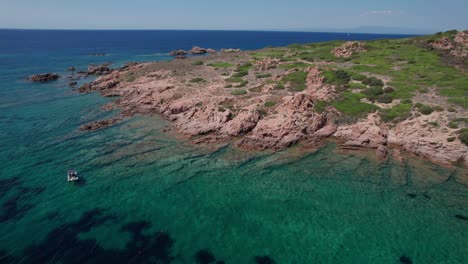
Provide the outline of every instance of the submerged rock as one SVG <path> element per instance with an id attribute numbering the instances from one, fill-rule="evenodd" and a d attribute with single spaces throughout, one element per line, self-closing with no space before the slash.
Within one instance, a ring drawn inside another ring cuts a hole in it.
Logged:
<path id="1" fill-rule="evenodd" d="M 401 256 L 399 260 L 400 260 L 401 263 L 406 264 L 411 264 L 413 263 L 411 259 L 410 258 L 405 256 Z"/>
<path id="2" fill-rule="evenodd" d="M 60 75 L 53 73 L 48 73 L 44 74 L 39 74 L 28 77 L 28 81 L 29 80 L 33 82 L 45 82 L 52 81 L 56 80 L 60 78 Z"/>
<path id="3" fill-rule="evenodd" d="M 96 121 L 85 125 L 80 126 L 80 130 L 85 131 L 92 131 L 108 127 L 114 125 L 119 122 L 122 121 L 122 118 L 116 117 L 118 118 L 113 118 L 105 120 Z"/>

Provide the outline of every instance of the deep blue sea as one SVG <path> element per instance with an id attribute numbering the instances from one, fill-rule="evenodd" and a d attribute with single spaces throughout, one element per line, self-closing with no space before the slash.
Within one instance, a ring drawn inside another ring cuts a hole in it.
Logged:
<path id="1" fill-rule="evenodd" d="M 423 160 L 407 159 L 403 164 L 391 159 L 379 164 L 367 155 L 339 154 L 332 143 L 314 153 L 294 148 L 276 153 L 263 153 L 242 151 L 225 145 L 195 146 L 162 132 L 169 124 L 157 116 L 137 116 L 113 127 L 93 132 L 79 132 L 79 126 L 112 115 L 100 108 L 112 99 L 95 94 L 77 94 L 70 89 L 65 78 L 50 83 L 34 84 L 26 81 L 26 77 L 34 73 L 55 72 L 66 76 L 68 67 L 74 66 L 80 71 L 92 63 L 112 62 L 116 66 L 132 61 L 171 60 L 168 52 L 174 49 L 189 49 L 195 45 L 213 49 L 228 48 L 255 49 L 264 47 L 332 40 L 361 40 L 408 37 L 400 35 L 234 31 L 94 31 L 0 30 L 0 263 L 315 263 L 467 263 L 468 256 L 468 186 L 459 180 L 463 173 L 462 169 L 440 167 Z M 75 167 L 84 180 L 79 184 L 69 184 L 66 180 L 66 170 Z M 109 54 L 98 58 L 93 53 Z"/>

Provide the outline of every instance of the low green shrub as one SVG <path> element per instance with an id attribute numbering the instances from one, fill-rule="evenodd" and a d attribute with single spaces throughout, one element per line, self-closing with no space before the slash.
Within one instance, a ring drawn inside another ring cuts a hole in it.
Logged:
<path id="1" fill-rule="evenodd" d="M 276 103 L 275 102 L 267 101 L 269 102 L 265 102 L 264 105 L 266 107 L 272 107 L 276 105 Z"/>
<path id="2" fill-rule="evenodd" d="M 190 83 L 205 83 L 206 81 L 206 80 L 200 77 L 197 77 L 192 79 L 191 78 Z"/>
<path id="3" fill-rule="evenodd" d="M 268 78 L 272 76 L 270 73 L 265 73 L 267 74 L 258 74 L 257 73 L 256 78 L 260 79 L 263 78 Z"/>
<path id="4" fill-rule="evenodd" d="M 200 66 L 204 64 L 203 61 L 196 61 L 191 64 L 195 66 Z"/>
<path id="5" fill-rule="evenodd" d="M 466 145 L 468 145 L 468 128 L 465 128 L 461 130 L 460 133 L 459 137 L 460 141 Z"/>
<path id="6" fill-rule="evenodd" d="M 431 107 L 426 105 L 423 105 L 423 106 L 419 108 L 419 112 L 424 115 L 428 115 L 432 113 L 435 110 Z"/>
<path id="7" fill-rule="evenodd" d="M 361 82 L 364 84 L 373 87 L 383 87 L 384 85 L 383 81 L 375 77 L 368 77 Z"/>
<path id="8" fill-rule="evenodd" d="M 239 95 L 243 95 L 247 94 L 247 91 L 244 89 L 238 89 L 240 90 L 235 90 L 230 93 L 233 95 L 237 95 L 235 96 Z"/>
<path id="9" fill-rule="evenodd" d="M 395 91 L 396 90 L 392 87 L 388 86 L 389 87 L 386 87 L 383 89 L 384 93 L 391 93 Z"/>
<path id="10" fill-rule="evenodd" d="M 285 89 L 284 85 L 280 84 L 276 84 L 273 89 L 276 90 L 284 90 Z"/>
<path id="11" fill-rule="evenodd" d="M 377 101 L 380 103 L 383 103 L 388 104 L 393 102 L 393 98 L 386 94 L 382 94 L 384 95 L 381 95 L 377 97 Z"/>
<path id="12" fill-rule="evenodd" d="M 332 70 L 326 70 L 328 71 L 324 71 L 323 75 L 325 76 L 324 82 L 330 84 L 341 85 L 349 83 L 349 82 L 351 79 L 350 75 L 345 71 L 341 70 L 334 71 Z"/>

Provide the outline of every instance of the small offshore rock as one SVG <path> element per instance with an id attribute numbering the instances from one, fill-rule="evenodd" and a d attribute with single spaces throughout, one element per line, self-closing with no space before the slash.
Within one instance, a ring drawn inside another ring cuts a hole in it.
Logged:
<path id="1" fill-rule="evenodd" d="M 174 50 L 169 53 L 172 56 L 176 56 L 187 55 L 188 53 L 187 51 L 183 50 Z"/>
<path id="2" fill-rule="evenodd" d="M 80 130 L 85 131 L 94 131 L 99 129 L 108 127 L 113 125 L 121 121 L 123 119 L 121 118 L 114 118 L 110 119 L 97 121 L 84 125 L 83 124 L 80 128 Z"/>
<path id="3" fill-rule="evenodd" d="M 70 67 L 66 70 L 70 71 L 74 71 L 77 69 L 73 66 L 71 67 Z"/>
<path id="4" fill-rule="evenodd" d="M 28 78 L 30 81 L 35 82 L 45 82 L 52 81 L 56 80 L 60 78 L 60 75 L 53 73 L 48 73 L 44 74 L 40 74 L 34 75 Z"/>
<path id="5" fill-rule="evenodd" d="M 102 65 L 90 65 L 88 68 L 87 74 L 92 75 L 103 75 L 108 74 L 112 71 L 111 70 L 108 66 L 110 64 L 104 64 Z"/>
<path id="6" fill-rule="evenodd" d="M 195 46 L 194 46 L 189 53 L 192 54 L 199 54 L 197 55 L 205 54 L 207 53 L 207 49 Z"/>

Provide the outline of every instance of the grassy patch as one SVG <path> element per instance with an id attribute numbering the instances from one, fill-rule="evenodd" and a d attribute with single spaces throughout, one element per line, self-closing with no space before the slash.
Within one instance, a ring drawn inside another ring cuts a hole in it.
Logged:
<path id="1" fill-rule="evenodd" d="M 256 78 L 260 79 L 263 78 L 268 78 L 272 76 L 270 73 L 265 73 L 267 74 L 258 74 L 257 73 Z"/>
<path id="2" fill-rule="evenodd" d="M 271 107 L 275 106 L 277 104 L 275 102 L 267 101 L 269 102 L 265 102 L 264 105 L 264 106 L 268 108 Z"/>
<path id="3" fill-rule="evenodd" d="M 225 80 L 228 82 L 233 83 L 240 83 L 244 82 L 244 79 L 243 79 L 239 77 L 231 77 Z"/>
<path id="4" fill-rule="evenodd" d="M 237 89 L 239 90 L 235 90 L 231 92 L 232 95 L 236 95 L 236 96 L 240 95 L 244 95 L 248 93 L 247 92 L 245 89 Z"/>
<path id="5" fill-rule="evenodd" d="M 326 101 L 316 101 L 314 104 L 314 110 L 319 113 L 323 113 L 326 108 L 328 104 Z"/>
<path id="6" fill-rule="evenodd" d="M 188 82 L 193 83 L 200 83 L 198 84 L 202 83 L 205 83 L 206 81 L 206 80 L 200 77 L 197 77 L 192 79 Z"/>
<path id="7" fill-rule="evenodd" d="M 200 66 L 204 64 L 203 61 L 196 61 L 191 64 L 195 66 Z"/>
<path id="8" fill-rule="evenodd" d="M 282 80 L 283 84 L 289 84 L 289 89 L 293 91 L 301 91 L 305 89 L 306 89 L 306 83 L 307 73 L 303 71 L 298 71 L 291 73 L 283 78 Z"/>
<path id="9" fill-rule="evenodd" d="M 342 113 L 353 116 L 362 116 L 368 113 L 374 112 L 380 108 L 372 104 L 362 103 L 360 100 L 365 97 L 364 95 L 359 93 L 343 92 L 341 96 L 340 100 L 336 101 L 332 104 L 336 109 Z"/>
<path id="10" fill-rule="evenodd" d="M 234 65 L 229 63 L 223 62 L 215 62 L 217 63 L 212 63 L 208 65 L 211 66 L 215 68 L 226 68 L 233 67 Z"/>
<path id="11" fill-rule="evenodd" d="M 466 145 L 468 145 L 468 128 L 465 128 L 459 131 L 459 134 L 460 132 L 459 137 L 460 141 Z"/>
<path id="12" fill-rule="evenodd" d="M 333 71 L 335 70 L 327 70 L 323 72 L 323 74 L 325 77 L 324 82 L 330 84 L 341 85 L 349 83 L 349 82 L 351 79 L 350 75 L 345 71 L 341 70 Z"/>
<path id="13" fill-rule="evenodd" d="M 367 86 L 360 83 L 349 83 L 345 86 L 348 88 L 353 89 L 363 89 L 367 88 Z"/>
<path id="14" fill-rule="evenodd" d="M 381 114 L 382 120 L 386 122 L 395 121 L 400 121 L 405 119 L 411 115 L 411 111 L 412 105 L 411 103 L 401 103 L 389 109 L 383 109 Z"/>

